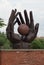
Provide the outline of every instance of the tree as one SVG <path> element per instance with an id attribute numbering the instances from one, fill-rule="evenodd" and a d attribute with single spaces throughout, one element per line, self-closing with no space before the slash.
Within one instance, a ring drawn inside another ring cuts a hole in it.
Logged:
<path id="1" fill-rule="evenodd" d="M 0 19 L 0 28 L 6 25 L 4 22 L 4 21 L 1 17 Z"/>

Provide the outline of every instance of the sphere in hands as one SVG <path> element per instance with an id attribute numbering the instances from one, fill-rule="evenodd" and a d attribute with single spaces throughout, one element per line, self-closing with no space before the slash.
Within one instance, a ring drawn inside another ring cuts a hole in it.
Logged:
<path id="1" fill-rule="evenodd" d="M 26 24 L 21 24 L 20 26 L 19 24 L 18 31 L 21 35 L 27 35 L 28 34 L 30 29 L 29 28 Z"/>

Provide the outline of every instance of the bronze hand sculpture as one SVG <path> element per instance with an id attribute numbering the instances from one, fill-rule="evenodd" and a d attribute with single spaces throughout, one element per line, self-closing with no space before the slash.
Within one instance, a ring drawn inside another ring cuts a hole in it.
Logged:
<path id="1" fill-rule="evenodd" d="M 28 11 L 24 10 L 24 15 L 26 23 L 26 24 L 29 28 L 30 30 L 28 34 L 27 35 L 23 35 L 19 36 L 21 35 L 15 33 L 14 30 L 14 26 L 17 22 L 19 24 L 17 25 L 25 24 L 24 20 L 22 16 L 21 12 L 17 12 L 16 8 L 15 11 L 13 9 L 11 15 L 10 16 L 8 25 L 6 30 L 7 36 L 8 39 L 12 42 L 13 46 L 12 47 L 17 49 L 20 48 L 24 48 L 28 49 L 29 48 L 29 44 L 36 38 L 39 26 L 38 22 L 34 27 L 34 22 L 33 18 L 32 11 L 30 11 L 30 23 L 29 21 L 28 14 L 27 16 L 27 12 Z M 19 15 L 20 19 L 19 21 L 19 18 L 17 16 Z M 15 19 L 16 19 L 16 20 L 15 21 Z"/>

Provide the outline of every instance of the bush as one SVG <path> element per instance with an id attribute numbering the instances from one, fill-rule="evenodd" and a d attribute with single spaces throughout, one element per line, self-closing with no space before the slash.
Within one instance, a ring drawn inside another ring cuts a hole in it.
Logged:
<path id="1" fill-rule="evenodd" d="M 2 33 L 0 33 L 0 48 L 3 49 L 10 49 L 11 48 L 11 44 L 9 40 L 7 39 L 6 34 Z"/>
<path id="2" fill-rule="evenodd" d="M 12 49 L 12 45 L 8 39 L 7 40 L 6 34 L 2 33 L 0 33 L 0 48 L 3 49 Z M 34 49 L 44 49 L 44 39 L 40 38 L 36 38 L 31 44 L 31 48 Z"/>
<path id="3" fill-rule="evenodd" d="M 44 39 L 36 39 L 32 42 L 31 47 L 33 49 L 44 49 Z"/>

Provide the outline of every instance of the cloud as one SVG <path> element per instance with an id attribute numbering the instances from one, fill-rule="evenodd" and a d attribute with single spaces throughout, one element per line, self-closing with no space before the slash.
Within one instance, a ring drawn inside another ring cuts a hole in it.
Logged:
<path id="1" fill-rule="evenodd" d="M 7 1 L 9 0 L 2 0 L 0 3 L 0 13 L 1 11 L 0 16 L 1 17 L 5 19 L 8 19 L 8 16 L 11 14 L 9 14 L 12 7 L 11 4 Z"/>
<path id="2" fill-rule="evenodd" d="M 23 14 L 23 10 L 26 9 L 28 12 L 29 15 L 29 11 L 32 10 L 33 12 L 34 21 L 35 25 L 37 23 L 39 23 L 39 30 L 38 35 L 40 36 L 44 36 L 44 29 L 43 31 L 44 25 L 44 0 L 0 0 L 0 18 L 3 18 L 6 24 L 8 23 L 9 15 L 10 17 L 11 10 L 17 8 L 19 12 L 20 10 Z M 6 29 L 2 28 L 3 30 L 1 31 L 5 31 L 7 29 L 5 28 Z M 14 29 L 16 30 L 16 28 Z M 17 26 L 17 25 L 16 24 L 16 26 Z M 16 32 L 17 32 L 18 31 L 16 31 Z"/>

